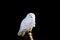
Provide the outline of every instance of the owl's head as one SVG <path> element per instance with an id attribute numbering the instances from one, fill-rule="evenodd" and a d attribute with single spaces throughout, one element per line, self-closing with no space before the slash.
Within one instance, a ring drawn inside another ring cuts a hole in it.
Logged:
<path id="1" fill-rule="evenodd" d="M 28 12 L 27 17 L 34 18 L 35 18 L 35 14 L 33 13 L 29 13 Z"/>

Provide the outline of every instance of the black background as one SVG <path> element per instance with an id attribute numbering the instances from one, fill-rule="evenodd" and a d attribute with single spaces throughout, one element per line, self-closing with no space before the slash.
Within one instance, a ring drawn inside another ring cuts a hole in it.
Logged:
<path id="1" fill-rule="evenodd" d="M 32 33 L 33 33 L 33 38 L 34 38 L 34 40 L 54 40 L 55 39 L 55 40 L 59 38 L 58 32 L 59 32 L 59 28 L 60 26 L 57 25 L 59 24 L 59 14 L 58 11 L 59 11 L 59 1 L 52 1 L 52 0 L 51 1 L 50 0 L 46 0 L 44 1 L 44 0 L 40 0 L 38 1 L 38 0 L 16 0 L 16 6 L 15 4 L 14 1 L 3 1 L 1 2 L 1 14 L 0 14 L 1 15 L 1 19 L 0 20 L 1 20 L 1 23 L 2 25 L 1 26 L 2 27 L 1 30 L 2 32 L 0 32 L 2 34 L 0 35 L 2 38 L 1 39 L 8 39 L 9 40 L 10 39 L 10 40 L 16 39 L 16 40 L 21 40 L 22 38 L 20 39 L 20 37 L 17 36 L 17 32 L 18 32 L 20 26 L 20 23 L 21 23 L 22 19 L 25 18 L 25 17 L 28 13 L 32 12 L 35 13 L 36 16 L 36 27 L 35 28 L 33 28 Z M 16 33 L 16 36 L 15 36 L 15 33 Z M 16 18 L 15 20 L 14 18 Z M 17 23 L 15 24 L 15 22 Z M 15 26 L 17 27 L 15 28 Z M 15 6 L 14 5 L 15 5 Z M 4 30 L 3 30 L 4 29 Z M 15 29 L 15 30 L 14 30 Z M 2 35 L 2 36 L 1 35 Z M 4 38 L 3 38 L 4 37 Z M 15 38 L 14 38 L 15 37 Z"/>
<path id="2" fill-rule="evenodd" d="M 50 20 L 50 15 L 51 7 L 49 2 L 43 1 L 33 1 L 29 0 L 31 1 L 27 0 L 28 1 L 24 0 L 26 1 L 16 1 L 16 40 L 21 40 L 17 35 L 18 29 L 19 31 L 20 24 L 23 18 L 25 18 L 25 17 L 28 13 L 33 12 L 36 16 L 36 25 L 35 29 L 34 27 L 32 31 L 34 40 L 49 40 L 49 28 L 50 24 L 49 26 L 50 22 L 49 24 Z"/>

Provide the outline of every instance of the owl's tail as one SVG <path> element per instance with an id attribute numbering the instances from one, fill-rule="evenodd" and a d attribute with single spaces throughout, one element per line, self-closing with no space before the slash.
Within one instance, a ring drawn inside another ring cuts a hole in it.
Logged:
<path id="1" fill-rule="evenodd" d="M 18 32 L 18 34 L 16 35 L 20 36 L 24 36 L 25 34 L 25 32 Z"/>
<path id="2" fill-rule="evenodd" d="M 20 36 L 23 34 L 20 32 L 19 31 L 17 35 Z"/>

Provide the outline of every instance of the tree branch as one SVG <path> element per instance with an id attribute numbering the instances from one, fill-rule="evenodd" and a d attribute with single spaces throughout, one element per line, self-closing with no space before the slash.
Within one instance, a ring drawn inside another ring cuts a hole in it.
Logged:
<path id="1" fill-rule="evenodd" d="M 27 32 L 24 37 L 25 39 L 26 40 L 33 40 L 32 33 L 31 32 Z"/>

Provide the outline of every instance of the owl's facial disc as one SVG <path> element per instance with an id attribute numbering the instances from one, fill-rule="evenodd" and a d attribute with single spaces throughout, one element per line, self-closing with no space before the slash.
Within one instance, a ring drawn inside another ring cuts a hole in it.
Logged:
<path id="1" fill-rule="evenodd" d="M 26 17 L 35 18 L 35 14 L 34 13 L 30 13 L 26 15 L 28 16 Z"/>
<path id="2" fill-rule="evenodd" d="M 30 15 L 29 16 L 30 18 L 34 18 Z"/>

